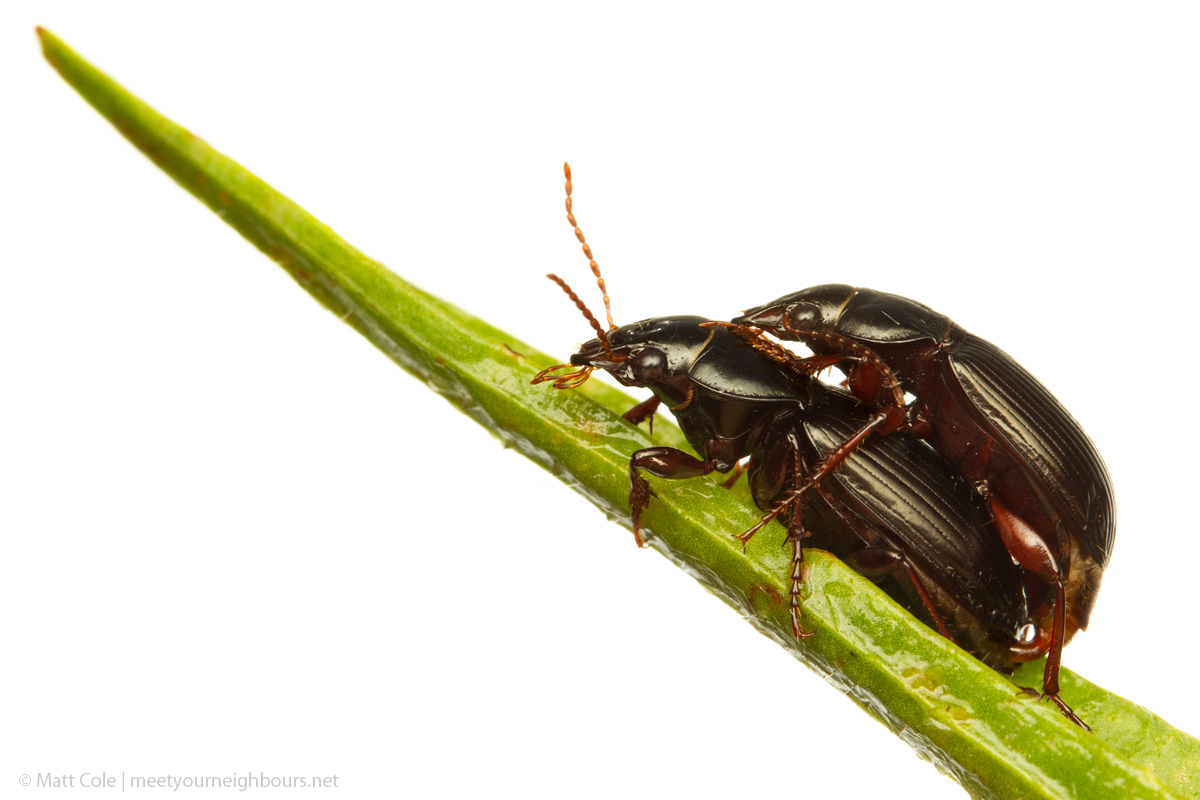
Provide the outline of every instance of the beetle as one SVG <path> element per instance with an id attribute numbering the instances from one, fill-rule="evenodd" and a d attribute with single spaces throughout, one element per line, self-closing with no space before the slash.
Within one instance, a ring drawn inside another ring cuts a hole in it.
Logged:
<path id="1" fill-rule="evenodd" d="M 1050 629 L 1041 651 L 1047 658 L 1042 691 L 1074 722 L 1084 725 L 1058 695 L 1062 649 L 1078 630 L 1086 629 L 1115 540 L 1115 496 L 1105 464 L 1081 426 L 1043 384 L 1003 351 L 922 304 L 897 295 L 831 283 L 805 289 L 750 310 L 730 321 L 748 336 L 762 330 L 781 340 L 802 342 L 814 352 L 810 358 L 783 357 L 794 369 L 810 374 L 835 365 L 847 375 L 847 386 L 858 398 L 891 415 L 873 430 L 882 434 L 901 432 L 924 438 L 974 486 L 986 504 L 1006 549 L 1025 572 L 1026 589 L 1040 630 Z"/>
<path id="2" fill-rule="evenodd" d="M 759 523 L 738 537 L 745 543 L 774 518 L 784 523 L 792 550 L 790 600 L 793 634 L 806 637 L 799 624 L 804 539 L 832 550 L 865 575 L 890 584 L 888 588 L 941 633 L 1000 670 L 1033 657 L 1046 637 L 1033 621 L 1024 589 L 1023 573 L 1011 559 L 980 499 L 953 468 L 916 437 L 881 437 L 864 435 L 892 415 L 874 411 L 845 391 L 827 385 L 791 365 L 765 342 L 753 341 L 742 329 L 692 316 L 655 318 L 616 328 L 600 271 L 571 211 L 571 181 L 567 167 L 567 212 L 604 296 L 609 325 L 607 332 L 565 282 L 550 275 L 576 304 L 597 334 L 564 364 L 541 370 L 532 383 L 551 381 L 557 389 L 581 385 L 595 369 L 604 369 L 623 385 L 650 388 L 656 401 L 668 404 L 699 458 L 672 447 L 650 447 L 633 452 L 630 461 L 630 502 L 636 541 L 642 545 L 640 517 L 653 495 L 642 472 L 661 478 L 680 479 L 728 471 L 745 458 L 753 500 L 766 513 Z M 812 479 L 834 454 L 840 454 L 838 468 Z M 637 418 L 653 412 L 654 403 L 641 403 Z"/>
<path id="3" fill-rule="evenodd" d="M 1036 632 L 1026 601 L 1021 576 L 968 485 L 925 444 L 911 437 L 873 437 L 861 443 L 812 494 L 794 496 L 814 468 L 863 424 L 871 412 L 848 393 L 799 374 L 752 346 L 735 333 L 698 316 L 653 318 L 610 330 L 581 346 L 569 364 L 577 369 L 563 385 L 579 385 L 590 370 L 603 369 L 624 385 L 651 389 L 672 411 L 699 458 L 673 447 L 649 447 L 633 452 L 629 463 L 630 501 L 636 534 L 652 493 L 642 472 L 664 479 L 683 479 L 728 472 L 745 457 L 752 498 L 765 513 L 759 524 L 737 537 L 746 542 L 775 517 L 783 522 L 793 551 L 790 594 L 793 634 L 804 637 L 799 621 L 803 556 L 800 542 L 807 539 L 834 552 L 870 578 L 894 578 L 908 605 L 942 633 L 994 666 L 1009 668 L 1027 657 Z M 540 372 L 535 382 L 554 380 L 562 365 Z"/>

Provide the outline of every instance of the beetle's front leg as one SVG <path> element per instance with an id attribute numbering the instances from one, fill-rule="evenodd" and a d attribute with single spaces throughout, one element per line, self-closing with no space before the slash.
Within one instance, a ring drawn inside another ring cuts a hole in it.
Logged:
<path id="1" fill-rule="evenodd" d="M 702 461 L 679 449 L 670 447 L 652 447 L 638 450 L 631 456 L 629 468 L 630 482 L 630 502 L 635 539 L 638 547 L 645 547 L 645 542 L 640 533 L 640 515 L 654 493 L 645 479 L 637 471 L 642 470 L 657 477 L 669 479 L 686 479 L 710 474 L 713 470 L 728 471 L 730 465 L 716 458 Z"/>

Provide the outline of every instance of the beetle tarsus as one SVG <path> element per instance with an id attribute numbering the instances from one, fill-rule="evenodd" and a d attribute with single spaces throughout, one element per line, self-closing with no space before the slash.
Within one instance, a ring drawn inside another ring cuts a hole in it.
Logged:
<path id="1" fill-rule="evenodd" d="M 806 632 L 801 629 L 799 621 L 802 602 L 802 588 L 806 570 L 803 555 L 802 540 L 807 534 L 802 521 L 803 514 L 801 506 L 797 505 L 792 511 L 787 540 L 792 546 L 793 552 L 790 575 L 789 598 L 789 608 L 794 639 L 804 639 L 813 636 L 815 632 Z"/>
<path id="2" fill-rule="evenodd" d="M 631 486 L 629 496 L 629 501 L 632 511 L 632 517 L 633 531 L 638 548 L 643 548 L 648 545 L 641 533 L 640 517 L 641 513 L 649 503 L 649 498 L 656 494 L 643 477 L 637 473 L 637 469 L 631 462 L 630 473 Z"/>
<path id="3" fill-rule="evenodd" d="M 1056 692 L 1055 694 L 1046 694 L 1044 696 L 1049 698 L 1068 719 L 1086 731 L 1091 732 L 1092 728 L 1076 715 L 1072 708 L 1063 701 Z"/>

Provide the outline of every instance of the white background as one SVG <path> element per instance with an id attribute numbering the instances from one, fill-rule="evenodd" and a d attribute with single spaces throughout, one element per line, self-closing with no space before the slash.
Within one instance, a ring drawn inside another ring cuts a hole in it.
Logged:
<path id="1" fill-rule="evenodd" d="M 1066 666 L 1200 734 L 1195 674 L 1197 394 L 1198 20 L 1187 3 L 1098 8 L 1085 3 L 964 11 L 960 4 L 839 4 L 835 11 L 782 3 L 716 11 L 691 4 L 402 4 L 383 14 L 367 6 L 9 2 L 0 14 L 4 249 L 0 317 L 0 584 L 5 668 L 0 793 L 20 798 L 20 773 L 339 775 L 340 797 L 709 797 L 824 796 L 963 797 L 963 791 L 652 551 L 636 551 L 630 535 L 397 368 L 123 141 L 42 61 L 32 28 L 43 24 L 134 92 L 252 170 L 397 273 L 563 359 L 590 331 L 544 272 L 566 275 L 594 307 L 584 261 L 562 216 L 561 161 L 573 162 L 578 217 L 607 276 L 618 323 L 672 312 L 725 317 L 803 286 L 840 281 L 914 296 L 1003 347 L 1049 385 L 1082 422 L 1107 460 L 1118 494 L 1120 533 L 1091 629 L 1066 651 Z"/>

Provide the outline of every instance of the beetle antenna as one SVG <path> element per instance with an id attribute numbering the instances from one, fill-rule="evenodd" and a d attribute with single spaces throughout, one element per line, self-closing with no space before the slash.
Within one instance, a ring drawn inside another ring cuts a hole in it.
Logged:
<path id="1" fill-rule="evenodd" d="M 572 177 L 569 163 L 564 162 L 565 190 L 566 194 L 565 205 L 568 221 L 582 247 L 583 252 L 588 259 L 591 270 L 597 279 L 597 284 L 602 293 L 610 331 L 617 328 L 613 321 L 610 302 L 606 289 L 606 285 L 596 261 L 581 229 L 578 225 L 572 210 Z M 606 338 L 601 334 L 600 338 L 606 342 Z"/>
<path id="2" fill-rule="evenodd" d="M 596 367 L 584 365 L 573 372 L 558 374 L 560 370 L 571 369 L 574 365 L 569 363 L 558 365 L 542 370 L 531 380 L 531 385 L 553 380 L 554 387 L 560 389 L 575 388 L 584 383 L 590 374 Z M 598 321 L 578 296 L 563 279 L 554 274 L 548 274 L 547 277 L 557 284 L 575 304 L 596 332 L 609 358 L 615 362 L 625 360 L 625 356 L 619 356 L 612 351 L 605 331 Z"/>
<path id="3" fill-rule="evenodd" d="M 563 279 L 554 274 L 548 274 L 546 277 L 556 283 L 569 297 L 574 303 L 597 333 L 599 338 L 604 345 L 606 350 L 611 354 L 606 333 L 598 321 L 578 296 Z"/>

